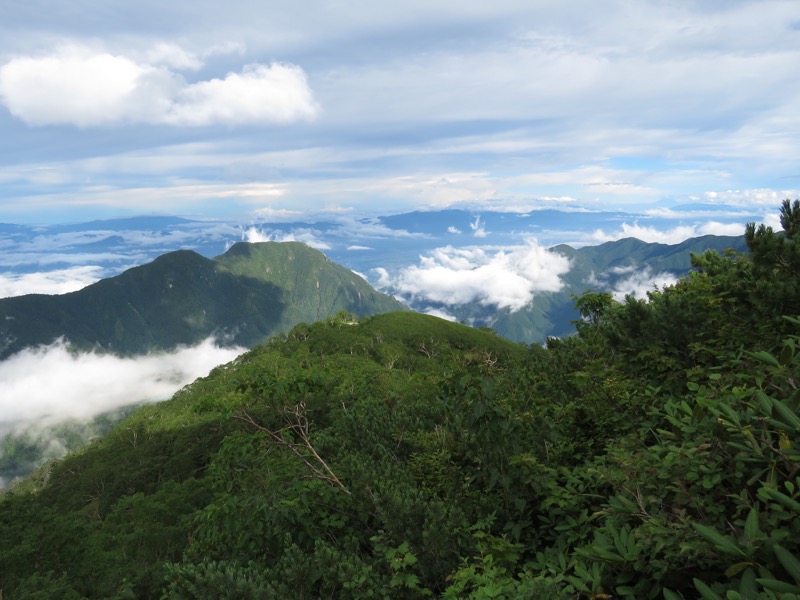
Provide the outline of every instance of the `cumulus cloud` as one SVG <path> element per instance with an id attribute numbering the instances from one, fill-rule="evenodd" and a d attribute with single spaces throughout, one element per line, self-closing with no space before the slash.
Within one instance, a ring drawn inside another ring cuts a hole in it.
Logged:
<path id="1" fill-rule="evenodd" d="M 24 350 L 0 363 L 0 417 L 4 423 L 24 426 L 33 422 L 47 424 L 70 419 L 86 420 L 124 406 L 167 399 L 179 389 L 199 377 L 206 375 L 215 366 L 232 360 L 242 352 L 241 348 L 220 348 L 210 339 L 194 347 L 183 347 L 172 352 L 152 354 L 133 358 L 122 358 L 112 355 L 95 353 L 73 354 L 62 341 L 49 346 Z"/>
<path id="2" fill-rule="evenodd" d="M 63 294 L 79 290 L 99 280 L 103 274 L 103 269 L 98 266 L 81 266 L 45 272 L 19 274 L 0 274 L 0 298 L 33 294 Z"/>
<path id="3" fill-rule="evenodd" d="M 279 242 L 302 242 L 310 247 L 321 251 L 331 249 L 330 245 L 319 238 L 319 232 L 308 229 L 297 229 L 287 233 L 275 231 L 273 232 L 267 232 L 257 227 L 253 226 L 243 232 L 242 239 L 247 242 L 252 243 L 268 242 L 272 241 Z"/>
<path id="4" fill-rule="evenodd" d="M 636 271 L 630 272 L 629 276 L 619 280 L 614 284 L 612 292 L 614 298 L 618 301 L 622 301 L 627 296 L 631 296 L 635 298 L 646 298 L 648 291 L 676 284 L 679 280 L 674 275 L 665 272 L 653 274 L 651 268 L 646 268 Z"/>
<path id="5" fill-rule="evenodd" d="M 265 122 L 272 123 L 288 123 L 299 120 L 308 120 L 314 118 L 318 111 L 304 72 L 298 66 L 274 63 L 270 65 L 249 65 L 240 73 L 230 73 L 225 78 L 199 82 L 180 89 L 175 98 L 175 103 L 163 119 L 165 123 L 177 125 L 204 125 L 212 123 L 240 124 Z"/>
<path id="6" fill-rule="evenodd" d="M 628 238 L 636 238 L 643 241 L 652 243 L 677 244 L 691 238 L 707 235 L 734 236 L 743 235 L 744 231 L 743 225 L 739 223 L 722 223 L 713 221 L 698 225 L 680 225 L 663 231 L 653 227 L 642 226 L 637 223 L 631 224 L 623 223 L 620 230 L 613 232 L 607 232 L 601 229 L 596 229 L 591 236 L 592 242 L 601 243 Z"/>
<path id="7" fill-rule="evenodd" d="M 482 223 L 479 215 L 475 217 L 475 221 L 470 223 L 470 227 L 473 233 L 473 236 L 479 238 L 483 238 L 487 236 L 487 233 L 485 229 L 485 224 Z"/>
<path id="8" fill-rule="evenodd" d="M 434 250 L 431 255 L 422 257 L 419 265 L 413 265 L 402 269 L 396 277 L 391 277 L 385 269 L 376 270 L 380 285 L 392 288 L 396 293 L 417 301 L 429 301 L 447 305 L 459 305 L 477 302 L 483 305 L 518 310 L 530 303 L 537 292 L 552 292 L 560 290 L 564 285 L 559 277 L 570 270 L 570 262 L 566 257 L 547 250 L 532 239 L 524 246 L 493 252 L 480 248 L 468 249 L 449 246 Z"/>
<path id="9" fill-rule="evenodd" d="M 247 65 L 240 73 L 229 73 L 224 77 L 189 83 L 176 70 L 198 70 L 203 64 L 198 57 L 172 44 L 159 44 L 140 59 L 78 46 L 62 47 L 45 56 L 22 56 L 13 58 L 0 67 L 0 99 L 14 116 L 31 125 L 69 124 L 84 127 L 110 125 L 120 123 L 144 123 L 183 126 L 203 126 L 215 124 L 286 123 L 314 118 L 319 110 L 303 70 L 299 66 L 280 63 Z"/>

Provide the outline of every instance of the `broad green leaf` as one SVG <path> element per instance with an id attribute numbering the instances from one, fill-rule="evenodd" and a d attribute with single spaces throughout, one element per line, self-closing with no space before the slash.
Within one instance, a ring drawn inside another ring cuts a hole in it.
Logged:
<path id="1" fill-rule="evenodd" d="M 744 536 L 745 542 L 749 542 L 759 536 L 760 532 L 758 512 L 755 507 L 752 507 L 749 512 L 744 527 Z"/>
<path id="2" fill-rule="evenodd" d="M 780 367 L 780 364 L 774 356 L 768 352 L 764 351 L 759 351 L 757 352 L 752 352 L 748 354 L 757 360 L 765 364 L 776 367 Z"/>
<path id="3" fill-rule="evenodd" d="M 780 400 L 773 399 L 773 404 L 774 408 L 782 419 L 791 425 L 791 427 L 796 431 L 800 431 L 800 417 Z"/>
<path id="4" fill-rule="evenodd" d="M 776 544 L 774 547 L 774 553 L 782 565 L 791 576 L 792 576 L 796 583 L 800 583 L 800 560 L 787 550 L 780 545 Z"/>
<path id="5" fill-rule="evenodd" d="M 733 578 L 745 569 L 749 567 L 752 563 L 745 561 L 736 563 L 725 570 L 725 575 L 730 578 Z"/>
<path id="6" fill-rule="evenodd" d="M 756 576 L 754 570 L 751 568 L 747 568 L 742 575 L 739 586 L 739 595 L 745 600 L 758 600 L 759 594 L 756 582 Z"/>
<path id="7" fill-rule="evenodd" d="M 794 356 L 794 347 L 790 343 L 786 343 L 783 348 L 780 355 L 779 360 L 781 365 L 787 366 L 791 363 Z"/>
<path id="8" fill-rule="evenodd" d="M 775 501 L 787 508 L 798 513 L 800 516 L 800 503 L 783 493 L 772 487 L 764 486 L 759 491 L 759 495 Z"/>
<path id="9" fill-rule="evenodd" d="M 745 556 L 746 554 L 736 543 L 731 537 L 720 534 L 714 528 L 694 523 L 693 526 L 698 533 L 708 541 L 719 551 L 723 553 L 735 556 Z"/>
<path id="10" fill-rule="evenodd" d="M 768 415 L 772 413 L 773 400 L 766 393 L 761 390 L 756 390 L 755 393 L 756 399 L 758 400 L 759 406 L 764 413 Z"/>
<path id="11" fill-rule="evenodd" d="M 723 600 L 723 598 L 715 592 L 706 584 L 698 579 L 694 578 L 693 581 L 696 588 L 704 600 Z"/>
<path id="12" fill-rule="evenodd" d="M 759 578 L 757 582 L 767 589 L 771 591 L 782 593 L 800 593 L 800 586 L 780 580 Z"/>

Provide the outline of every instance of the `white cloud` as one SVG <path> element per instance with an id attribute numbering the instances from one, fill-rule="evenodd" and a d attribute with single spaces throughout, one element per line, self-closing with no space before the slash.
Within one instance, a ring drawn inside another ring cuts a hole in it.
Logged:
<path id="1" fill-rule="evenodd" d="M 744 226 L 739 223 L 722 223 L 714 221 L 710 221 L 700 225 L 681 225 L 665 230 L 660 230 L 654 227 L 641 226 L 637 223 L 631 224 L 623 223 L 620 230 L 615 232 L 607 232 L 601 229 L 596 229 L 591 235 L 592 242 L 601 243 L 628 238 L 634 238 L 651 243 L 678 244 L 688 239 L 705 235 L 736 236 L 744 234 Z"/>
<path id="2" fill-rule="evenodd" d="M 195 71 L 203 68 L 203 61 L 193 53 L 187 51 L 176 44 L 161 42 L 156 44 L 145 53 L 146 62 L 152 65 L 163 66 L 179 70 L 188 70 Z"/>
<path id="3" fill-rule="evenodd" d="M 148 65 L 141 65 L 126 57 L 91 51 L 85 48 L 67 47 L 45 57 L 24 57 L 14 58 L 0 68 L 0 97 L 13 115 L 30 124 L 41 125 L 49 124 L 104 125 L 140 116 L 142 111 L 153 110 L 152 103 L 169 95 L 167 89 L 174 83 L 168 72 Z"/>
<path id="4" fill-rule="evenodd" d="M 249 243 L 261 243 L 265 242 L 274 241 L 272 235 L 264 232 L 264 231 L 254 226 L 247 229 L 243 234 L 243 240 Z"/>
<path id="5" fill-rule="evenodd" d="M 13 58 L 0 67 L 0 99 L 14 116 L 32 125 L 70 124 L 84 127 L 128 123 L 144 123 L 189 126 L 202 126 L 215 124 L 284 123 L 315 118 L 319 110 L 302 68 L 280 63 L 247 65 L 240 73 L 229 73 L 223 78 L 189 83 L 171 69 L 198 69 L 203 64 L 197 57 L 173 44 L 159 44 L 152 48 L 141 63 L 130 57 L 78 46 L 61 47 L 48 55 L 38 57 L 24 56 Z"/>
<path id="6" fill-rule="evenodd" d="M 474 222 L 470 223 L 470 227 L 473 233 L 473 236 L 479 238 L 484 238 L 488 235 L 485 229 L 485 225 L 481 222 L 479 214 L 476 218 Z"/>
<path id="7" fill-rule="evenodd" d="M 252 243 L 267 242 L 273 241 L 278 242 L 302 242 L 310 247 L 321 251 L 330 249 L 331 247 L 328 243 L 320 239 L 318 232 L 307 229 L 297 229 L 287 233 L 281 232 L 267 232 L 254 226 L 252 226 L 243 233 L 242 237 L 244 241 Z"/>
<path id="8" fill-rule="evenodd" d="M 745 189 L 741 190 L 730 190 L 707 192 L 704 195 L 704 202 L 716 203 L 752 209 L 756 207 L 767 208 L 772 208 L 780 205 L 783 200 L 788 198 L 791 199 L 800 197 L 800 189 L 784 189 L 780 190 L 768 189 Z"/>
<path id="9" fill-rule="evenodd" d="M 396 277 L 390 277 L 385 269 L 376 270 L 379 276 L 379 284 L 391 287 L 398 293 L 416 300 L 424 300 L 450 305 L 459 305 L 473 302 L 518 310 L 530 303 L 536 293 L 557 291 L 564 287 L 560 277 L 570 269 L 570 262 L 566 257 L 546 250 L 534 240 L 528 240 L 527 244 L 507 251 L 502 250 L 492 253 L 480 248 L 470 249 L 447 247 L 436 249 L 430 256 L 422 257 L 419 265 L 404 268 Z"/>
<path id="10" fill-rule="evenodd" d="M 443 319 L 452 322 L 456 322 L 456 317 L 450 314 L 443 310 L 435 308 L 428 308 L 423 311 L 423 313 Z"/>
<path id="11" fill-rule="evenodd" d="M 314 100 L 305 75 L 298 66 L 274 63 L 270 65 L 249 65 L 240 73 L 229 73 L 225 78 L 199 82 L 180 89 L 173 99 L 174 104 L 162 119 L 166 124 L 181 125 L 205 125 L 213 123 L 240 124 L 251 123 L 288 123 L 299 120 L 311 120 L 317 115 L 319 108 Z"/>
<path id="12" fill-rule="evenodd" d="M 99 280 L 103 274 L 103 268 L 96 266 L 80 266 L 70 268 L 44 272 L 21 274 L 0 274 L 0 298 L 25 295 L 26 294 L 63 294 L 79 290 Z"/>
<path id="13" fill-rule="evenodd" d="M 656 289 L 676 284 L 678 280 L 676 277 L 668 273 L 659 273 L 654 275 L 649 267 L 641 270 L 632 272 L 629 276 L 616 282 L 612 291 L 613 297 L 618 301 L 622 301 L 627 295 L 637 298 L 647 298 L 647 291 L 652 291 Z"/>
<path id="14" fill-rule="evenodd" d="M 180 348 L 172 352 L 152 354 L 133 358 L 123 358 L 99 353 L 77 354 L 71 353 L 62 341 L 50 346 L 24 350 L 0 363 L 0 414 L 3 422 L 24 425 L 33 422 L 48 423 L 71 419 L 88 419 L 124 406 L 167 399 L 179 389 L 199 377 L 206 375 L 215 366 L 233 360 L 243 349 L 220 348 L 210 339 L 196 346 Z"/>

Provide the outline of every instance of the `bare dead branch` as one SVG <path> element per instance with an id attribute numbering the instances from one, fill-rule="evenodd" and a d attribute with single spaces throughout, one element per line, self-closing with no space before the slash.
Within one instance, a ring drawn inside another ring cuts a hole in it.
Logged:
<path id="1" fill-rule="evenodd" d="M 302 461 L 311 472 L 309 477 L 319 479 L 338 488 L 346 493 L 350 493 L 328 465 L 315 449 L 309 437 L 309 424 L 307 416 L 305 403 L 301 402 L 288 411 L 284 418 L 285 425 L 282 429 L 274 431 L 256 422 L 250 415 L 245 412 L 240 415 L 233 415 L 233 417 L 266 434 L 268 443 L 286 448 Z M 300 442 L 292 442 L 284 436 L 284 432 L 291 432 Z"/>

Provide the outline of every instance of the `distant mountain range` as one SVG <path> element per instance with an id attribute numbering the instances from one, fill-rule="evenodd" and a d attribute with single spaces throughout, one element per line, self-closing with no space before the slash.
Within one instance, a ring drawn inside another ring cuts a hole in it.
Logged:
<path id="1" fill-rule="evenodd" d="M 324 254 L 298 242 L 239 243 L 212 260 L 189 250 L 169 252 L 147 264 L 133 268 L 73 293 L 58 295 L 30 295 L 0 299 L 0 360 L 26 347 L 49 344 L 62 336 L 78 349 L 97 349 L 127 355 L 193 344 L 213 335 L 226 345 L 252 346 L 299 323 L 321 320 L 343 310 L 362 316 L 407 309 L 400 301 L 371 287 L 361 276 L 329 260 Z M 562 276 L 563 288 L 558 292 L 537 293 L 532 303 L 518 311 L 483 304 L 439 305 L 429 302 L 411 304 L 411 308 L 422 312 L 447 312 L 453 319 L 476 326 L 488 326 L 510 341 L 541 344 L 548 336 L 564 336 L 574 331 L 571 321 L 577 318 L 573 297 L 589 289 L 630 294 L 630 286 L 650 286 L 653 279 L 677 278 L 690 270 L 691 252 L 745 250 L 742 237 L 704 236 L 673 245 L 646 243 L 632 238 L 578 249 L 563 244 L 550 249 L 570 259 L 570 270 Z"/>
<path id="2" fill-rule="evenodd" d="M 561 277 L 564 285 L 560 291 L 537 294 L 532 303 L 520 310 L 499 309 L 475 303 L 461 305 L 411 304 L 412 309 L 425 311 L 442 310 L 453 316 L 456 320 L 476 326 L 489 326 L 504 338 L 526 343 L 542 343 L 549 337 L 561 337 L 575 332 L 572 321 L 580 317 L 574 306 L 573 295 L 579 295 L 587 291 L 611 291 L 621 300 L 626 294 L 642 296 L 646 289 L 653 289 L 653 281 L 671 282 L 691 270 L 691 254 L 711 250 L 723 253 L 729 249 L 743 253 L 746 249 L 743 236 L 716 236 L 708 235 L 690 239 L 675 245 L 648 243 L 632 238 L 576 249 L 566 245 L 554 246 L 551 250 L 569 258 L 571 262 L 570 270 Z"/>
<path id="3" fill-rule="evenodd" d="M 237 243 L 222 255 L 210 260 L 190 250 L 170 252 L 147 264 L 130 269 L 117 276 L 102 280 L 79 291 L 61 295 L 30 295 L 0 299 L 0 358 L 4 358 L 26 347 L 48 344 L 62 337 L 79 349 L 98 349 L 126 355 L 196 343 L 212 335 L 227 345 L 252 346 L 301 322 L 315 322 L 344 310 L 362 316 L 405 309 L 404 305 L 390 296 L 377 292 L 361 277 L 328 259 L 320 252 L 298 242 Z"/>

